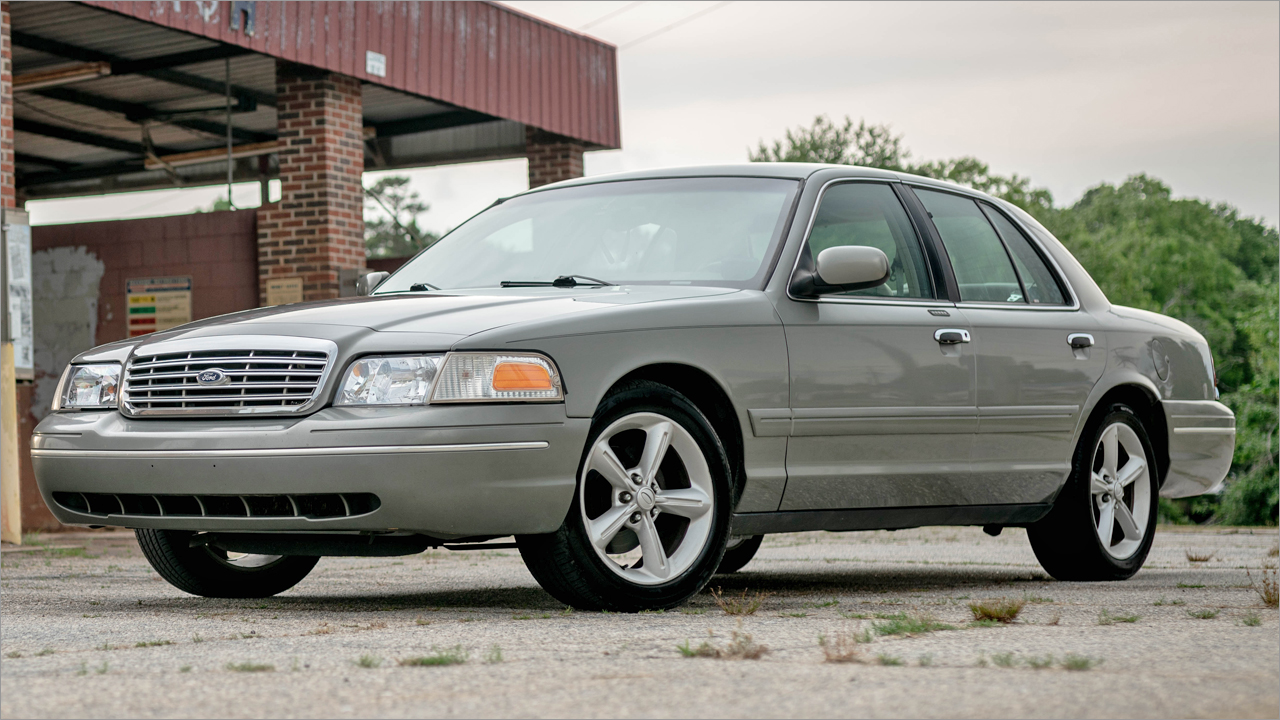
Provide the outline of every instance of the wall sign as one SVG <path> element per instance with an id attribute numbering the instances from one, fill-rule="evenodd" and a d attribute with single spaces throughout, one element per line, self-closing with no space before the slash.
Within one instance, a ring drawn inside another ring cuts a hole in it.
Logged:
<path id="1" fill-rule="evenodd" d="M 0 312 L 4 315 L 0 324 L 0 341 L 13 343 L 15 375 L 20 379 L 31 379 L 34 374 L 32 285 L 31 264 L 31 229 L 25 212 L 6 208 L 3 212 L 3 231 L 0 246 Z"/>
<path id="2" fill-rule="evenodd" d="M 172 277 L 127 279 L 128 332 L 130 337 L 167 330 L 192 321 L 192 282 L 190 276 Z"/>
<path id="3" fill-rule="evenodd" d="M 267 280 L 266 286 L 266 306 L 284 305 L 303 301 L 303 279 L 299 277 L 286 277 Z"/>
<path id="4" fill-rule="evenodd" d="M 387 57 L 383 54 L 371 51 L 366 51 L 366 73 L 373 76 L 382 77 L 386 76 Z"/>

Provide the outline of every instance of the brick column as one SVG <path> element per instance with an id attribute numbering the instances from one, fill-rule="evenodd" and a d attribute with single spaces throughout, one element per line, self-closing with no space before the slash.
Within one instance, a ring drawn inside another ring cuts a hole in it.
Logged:
<path id="1" fill-rule="evenodd" d="M 364 160 L 362 124 L 362 88 L 355 78 L 279 61 L 276 69 L 280 180 L 282 185 L 281 201 L 260 207 L 258 218 L 258 263 L 260 302 L 266 303 L 266 281 L 271 278 L 297 276 L 302 278 L 305 301 L 339 297 L 339 270 L 365 267 L 362 175 Z"/>
<path id="2" fill-rule="evenodd" d="M 16 208 L 14 144 L 14 125 L 12 89 L 12 63 L 9 2 L 0 2 L 0 207 Z"/>
<path id="3" fill-rule="evenodd" d="M 583 144 L 565 137 L 546 132 L 532 127 L 526 127 L 526 155 L 528 159 L 528 180 L 530 189 L 551 183 L 583 176 Z"/>

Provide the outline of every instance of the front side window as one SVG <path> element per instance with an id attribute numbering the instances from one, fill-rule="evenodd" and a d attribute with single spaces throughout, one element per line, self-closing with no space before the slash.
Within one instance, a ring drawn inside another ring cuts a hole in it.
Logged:
<path id="1" fill-rule="evenodd" d="M 1025 235 L 1007 218 L 1003 214 L 984 204 L 982 208 L 1009 249 L 1029 302 L 1033 304 L 1046 304 L 1059 305 L 1066 304 L 1065 295 L 1050 269 Z"/>
<path id="2" fill-rule="evenodd" d="M 498 287 L 503 282 L 549 282 L 560 276 L 583 276 L 618 284 L 676 284 L 752 288 L 762 287 L 799 184 L 796 180 L 740 177 L 712 177 L 639 180 L 599 183 L 538 192 L 516 197 L 473 217 L 384 281 L 375 294 L 409 291 L 418 285 L 441 290 Z"/>
<path id="3" fill-rule="evenodd" d="M 904 209 L 893 190 L 887 185 L 879 183 L 854 182 L 835 185 L 825 191 L 808 240 L 808 251 L 815 260 L 820 252 L 830 247 L 850 245 L 875 247 L 883 251 L 889 260 L 891 272 L 888 282 L 878 287 L 843 293 L 839 295 L 896 298 L 933 298 L 932 291 L 919 241 Z"/>
<path id="4" fill-rule="evenodd" d="M 929 213 L 945 247 L 960 291 L 961 301 L 995 303 L 1025 303 L 1025 295 L 1005 246 L 974 200 L 955 195 L 916 188 L 915 192 Z"/>

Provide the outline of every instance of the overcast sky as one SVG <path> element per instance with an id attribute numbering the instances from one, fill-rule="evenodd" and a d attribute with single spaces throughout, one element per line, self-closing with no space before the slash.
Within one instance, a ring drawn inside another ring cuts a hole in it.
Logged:
<path id="1" fill-rule="evenodd" d="M 999 173 L 1018 173 L 1051 190 L 1059 205 L 1074 202 L 1088 187 L 1143 171 L 1167 182 L 1177 195 L 1229 202 L 1274 226 L 1280 215 L 1280 3 L 967 3 L 621 2 L 509 2 L 514 8 L 618 44 L 623 150 L 586 154 L 587 175 L 649 167 L 746 161 L 748 149 L 820 114 L 891 124 L 918 160 L 976 155 Z M 432 206 L 422 225 L 435 231 L 451 228 L 498 197 L 526 189 L 525 162 L 516 160 L 409 171 L 415 186 Z M 179 213 L 210 204 L 223 189 L 190 189 L 28 204 L 35 223 Z M 237 203 L 256 204 L 256 185 L 237 188 Z"/>

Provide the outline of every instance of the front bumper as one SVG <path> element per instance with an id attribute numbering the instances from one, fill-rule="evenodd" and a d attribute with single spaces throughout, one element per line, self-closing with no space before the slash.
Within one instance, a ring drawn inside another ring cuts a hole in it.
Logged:
<path id="1" fill-rule="evenodd" d="M 38 425 L 32 439 L 33 466 L 43 498 L 59 521 L 75 525 L 100 525 L 231 532 L 286 531 L 413 531 L 443 538 L 552 532 L 560 526 L 569 508 L 590 419 L 567 418 L 563 404 L 496 405 L 359 408 L 328 408 L 302 418 L 190 420 L 129 419 L 116 412 L 53 413 Z M 146 514 L 83 512 L 54 500 L 57 493 L 126 494 L 132 496 L 246 496 L 373 493 L 380 500 L 373 511 L 341 517 L 212 517 Z"/>
<path id="2" fill-rule="evenodd" d="M 1231 466 L 1235 444 L 1235 417 L 1230 409 L 1217 401 L 1163 401 L 1168 433 L 1170 467 L 1160 494 L 1168 498 L 1186 497 L 1218 491 Z"/>

